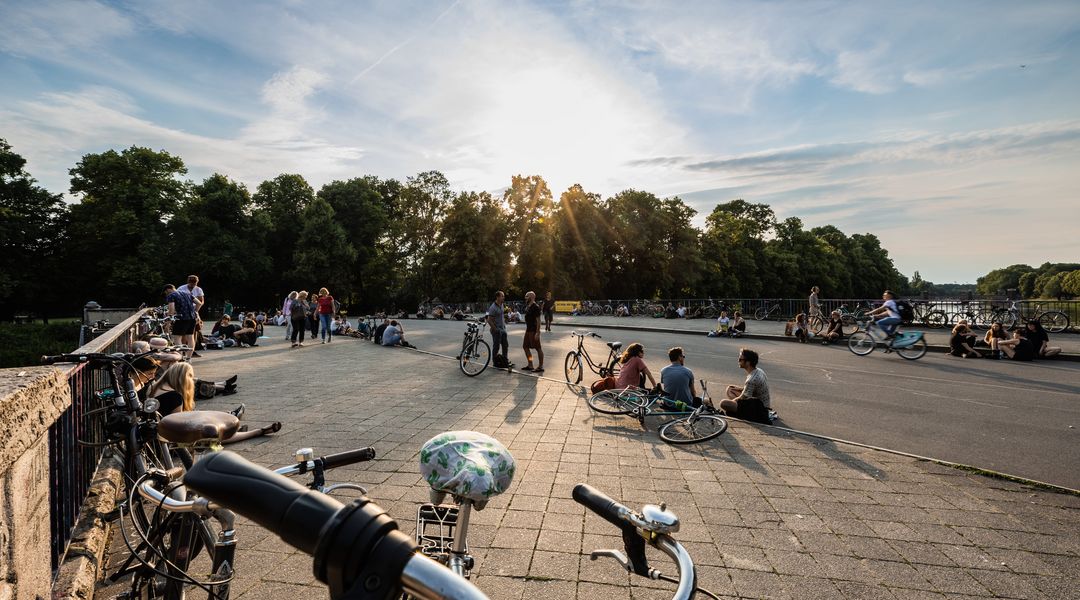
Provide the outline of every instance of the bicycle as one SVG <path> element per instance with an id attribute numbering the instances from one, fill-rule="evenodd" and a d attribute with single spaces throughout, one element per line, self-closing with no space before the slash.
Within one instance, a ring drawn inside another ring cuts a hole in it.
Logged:
<path id="1" fill-rule="evenodd" d="M 404 593 L 422 600 L 487 600 L 487 596 L 466 579 L 416 550 L 416 542 L 398 530 L 396 522 L 381 508 L 363 497 L 348 505 L 304 487 L 225 450 L 196 463 L 184 477 L 184 484 L 212 501 L 233 510 L 278 535 L 289 544 L 313 557 L 315 577 L 328 586 L 330 598 L 388 599 Z M 589 559 L 614 558 L 625 570 L 644 577 L 678 584 L 672 600 L 692 600 L 698 591 L 712 599 L 718 596 L 697 586 L 696 571 L 691 555 L 671 536 L 679 531 L 679 518 L 664 505 L 646 505 L 637 513 L 586 484 L 577 484 L 572 493 L 573 499 L 621 530 L 625 551 L 603 549 L 591 551 Z M 644 550 L 647 543 L 675 561 L 678 577 L 670 577 L 650 567 Z"/>
<path id="2" fill-rule="evenodd" d="M 854 333 L 849 338 L 848 346 L 850 351 L 857 355 L 863 356 L 868 355 L 874 351 L 878 344 L 884 345 L 886 353 L 895 352 L 904 359 L 915 360 L 925 355 L 927 351 L 927 345 L 922 332 L 897 332 L 892 336 L 886 336 L 875 321 L 870 320 L 865 330 Z"/>
<path id="3" fill-rule="evenodd" d="M 967 321 L 967 324 L 974 329 L 985 329 L 989 328 L 992 322 L 992 311 L 984 311 L 976 309 L 972 309 L 970 301 L 961 301 L 960 306 L 958 311 L 950 314 L 949 319 L 949 324 L 954 325 L 959 324 L 960 321 Z"/>
<path id="4" fill-rule="evenodd" d="M 856 319 L 855 314 L 848 310 L 846 304 L 842 304 L 838 309 L 841 314 L 841 332 L 845 337 L 861 329 L 859 323 Z M 830 320 L 825 314 L 814 314 L 809 317 L 808 322 L 812 332 L 816 335 L 820 334 Z"/>
<path id="5" fill-rule="evenodd" d="M 1033 311 L 1026 316 L 1022 313 L 1017 301 L 1011 301 L 1009 308 L 1000 307 L 991 309 L 986 317 L 987 326 L 993 323 L 1000 322 L 1006 330 L 1028 321 L 1038 321 L 1049 333 L 1059 333 L 1069 327 L 1070 319 L 1063 311 L 1041 311 L 1042 303 L 1035 304 Z"/>
<path id="6" fill-rule="evenodd" d="M 477 376 L 486 369 L 491 359 L 490 345 L 482 337 L 480 325 L 482 321 L 476 320 L 467 322 L 467 325 L 460 354 L 458 355 L 459 367 L 464 374 L 471 377 Z"/>
<path id="7" fill-rule="evenodd" d="M 781 302 L 780 298 L 775 300 L 766 300 L 764 305 L 756 309 L 754 314 L 755 320 L 765 320 L 769 318 L 773 318 L 774 313 L 776 318 L 782 318 L 781 307 Z"/>
<path id="8" fill-rule="evenodd" d="M 914 311 L 914 321 L 920 322 L 928 327 L 936 329 L 945 327 L 949 322 L 949 316 L 944 310 L 936 309 L 936 304 L 925 301 L 915 301 L 911 303 Z"/>
<path id="9" fill-rule="evenodd" d="M 615 415 L 634 414 L 644 429 L 645 425 L 645 418 L 651 416 L 679 416 L 665 423 L 658 428 L 658 434 L 666 443 L 683 444 L 705 441 L 718 436 L 727 430 L 727 422 L 721 416 L 721 412 L 715 409 L 708 394 L 707 383 L 702 378 L 702 398 L 700 406 L 695 408 L 681 402 L 674 401 L 661 393 L 635 388 L 628 388 L 617 390 L 605 390 L 589 397 L 586 402 L 594 410 L 603 414 Z"/>
<path id="10" fill-rule="evenodd" d="M 133 518 L 133 529 L 140 542 L 134 548 L 120 519 L 120 531 L 131 554 L 122 569 L 109 577 L 113 582 L 128 574 L 134 574 L 126 598 L 164 598 L 168 600 L 184 600 L 189 587 L 202 588 L 211 599 L 228 600 L 236 570 L 235 555 L 237 543 L 234 514 L 227 508 L 191 494 L 179 483 L 184 471 L 155 469 L 142 476 L 129 492 L 129 503 L 134 503 L 136 495 L 155 509 L 148 526 Z M 210 443 L 214 452 L 192 464 L 192 468 L 211 458 L 220 448 L 220 444 L 236 433 L 239 423 L 231 414 L 212 411 L 195 411 L 167 415 L 159 423 L 159 436 L 171 443 L 193 447 Z M 374 459 L 373 448 L 363 448 L 317 458 L 309 447 L 296 451 L 294 464 L 275 470 L 276 475 L 291 476 L 310 473 L 313 479 L 308 488 L 327 495 L 342 488 L 367 493 L 361 485 L 348 483 L 326 485 L 325 470 Z M 203 554 L 209 562 L 208 575 L 200 581 L 190 574 L 194 564 Z M 211 526 L 210 521 L 217 521 L 217 531 Z"/>
<path id="11" fill-rule="evenodd" d="M 567 382 L 577 384 L 581 382 L 583 375 L 583 368 L 586 364 L 590 370 L 601 377 L 616 376 L 619 370 L 618 353 L 622 346 L 621 342 L 606 342 L 609 349 L 609 355 L 603 363 L 594 362 L 584 345 L 585 337 L 603 338 L 599 335 L 588 331 L 573 331 L 570 335 L 577 338 L 577 348 L 566 355 L 564 362 L 564 374 Z"/>

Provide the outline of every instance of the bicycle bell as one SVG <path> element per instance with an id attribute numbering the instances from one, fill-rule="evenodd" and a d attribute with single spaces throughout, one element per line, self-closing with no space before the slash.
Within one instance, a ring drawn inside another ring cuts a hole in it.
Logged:
<path id="1" fill-rule="evenodd" d="M 295 455 L 295 459 L 297 463 L 312 461 L 314 458 L 314 453 L 313 448 L 307 447 L 296 450 Z"/>
<path id="2" fill-rule="evenodd" d="M 650 504 L 646 505 L 642 508 L 642 516 L 648 525 L 647 529 L 654 532 L 667 534 L 678 532 L 680 525 L 679 518 L 672 512 L 667 510 L 666 503 L 661 503 L 659 506 Z"/>

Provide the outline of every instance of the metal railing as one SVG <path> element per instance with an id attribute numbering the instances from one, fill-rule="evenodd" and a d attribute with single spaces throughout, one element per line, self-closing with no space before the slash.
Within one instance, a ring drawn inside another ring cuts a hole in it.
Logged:
<path id="1" fill-rule="evenodd" d="M 50 526 L 51 568 L 55 572 L 64 556 L 83 503 L 93 479 L 104 448 L 101 443 L 105 438 L 102 421 L 87 416 L 97 405 L 96 393 L 109 385 L 109 374 L 80 363 L 67 372 L 71 396 L 71 404 L 48 429 L 50 497 Z M 140 333 L 139 317 L 146 311 L 140 311 L 73 352 L 126 352 Z"/>

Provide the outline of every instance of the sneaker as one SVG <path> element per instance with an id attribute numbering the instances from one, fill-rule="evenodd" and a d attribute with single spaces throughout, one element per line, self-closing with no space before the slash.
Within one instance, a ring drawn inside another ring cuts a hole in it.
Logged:
<path id="1" fill-rule="evenodd" d="M 543 373 L 544 372 L 544 368 L 543 367 L 539 367 L 534 370 L 534 373 L 539 374 Z"/>
<path id="2" fill-rule="evenodd" d="M 326 343 L 326 340 L 324 339 L 319 343 L 324 344 Z"/>
<path id="3" fill-rule="evenodd" d="M 531 365 L 527 365 L 520 370 L 525 371 L 532 371 L 534 370 L 532 366 Z"/>
<path id="4" fill-rule="evenodd" d="M 203 357 L 196 351 L 193 351 L 191 355 L 192 358 L 199 358 Z"/>
<path id="5" fill-rule="evenodd" d="M 301 342 L 297 344 L 299 348 L 300 347 L 302 347 L 305 345 Z"/>
<path id="6" fill-rule="evenodd" d="M 295 348 L 298 347 L 298 343 L 294 342 L 291 344 L 291 348 Z"/>

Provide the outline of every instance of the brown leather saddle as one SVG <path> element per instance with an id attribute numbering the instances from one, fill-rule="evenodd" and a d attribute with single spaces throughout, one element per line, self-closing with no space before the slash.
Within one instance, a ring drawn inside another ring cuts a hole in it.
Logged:
<path id="1" fill-rule="evenodd" d="M 157 427 L 157 435 L 163 440 L 177 444 L 192 444 L 200 442 L 213 441 L 221 442 L 230 438 L 237 432 L 240 426 L 240 420 L 232 414 L 226 412 L 197 410 L 170 414 L 160 420 Z"/>

